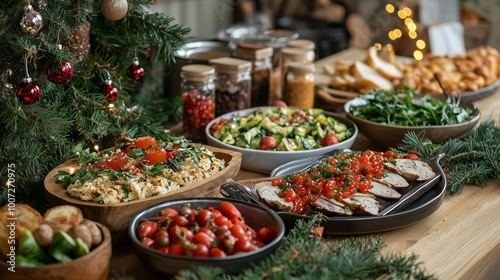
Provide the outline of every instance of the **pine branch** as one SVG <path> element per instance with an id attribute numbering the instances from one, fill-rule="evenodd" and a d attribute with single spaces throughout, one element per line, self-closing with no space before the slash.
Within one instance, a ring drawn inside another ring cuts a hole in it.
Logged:
<path id="1" fill-rule="evenodd" d="M 255 263 L 238 275 L 226 275 L 219 268 L 202 267 L 187 271 L 182 271 L 176 276 L 175 280 L 212 279 L 229 279 L 233 280 L 258 279 L 326 279 L 330 280 L 341 279 L 435 279 L 432 275 L 428 275 L 424 270 L 421 264 L 417 262 L 417 257 L 413 255 L 406 257 L 396 255 L 382 256 L 381 251 L 387 244 L 379 237 L 359 237 L 351 238 L 340 241 L 333 241 L 325 242 L 323 238 L 311 234 L 312 229 L 320 224 L 323 217 L 317 214 L 311 221 L 298 220 L 295 226 L 285 237 L 277 251 L 269 257 L 259 262 Z"/>
<path id="2" fill-rule="evenodd" d="M 471 130 L 462 138 L 451 139 L 440 145 L 431 143 L 428 139 L 417 135 L 413 132 L 408 133 L 403 140 L 403 145 L 397 148 L 403 151 L 416 150 L 420 156 L 427 158 L 433 158 L 442 153 L 446 156 L 439 162 L 448 179 L 447 192 L 452 195 L 461 193 L 465 185 L 470 184 L 480 186 L 485 186 L 489 180 L 500 179 L 500 143 L 498 140 L 500 137 L 500 127 L 493 120 L 488 119 L 475 128 Z"/>

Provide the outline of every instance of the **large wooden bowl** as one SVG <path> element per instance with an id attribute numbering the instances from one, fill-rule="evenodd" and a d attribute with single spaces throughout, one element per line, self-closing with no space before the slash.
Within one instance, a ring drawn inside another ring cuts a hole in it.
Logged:
<path id="1" fill-rule="evenodd" d="M 35 267 L 15 267 L 15 272 L 11 272 L 7 269 L 11 266 L 4 261 L 0 261 L 0 279 L 21 280 L 31 279 L 42 280 L 85 280 L 89 279 L 98 280 L 107 280 L 110 267 L 110 261 L 112 253 L 112 245 L 110 231 L 101 224 L 96 223 L 102 232 L 103 237 L 103 241 L 87 255 L 77 258 L 68 263 L 57 263 Z"/>
<path id="2" fill-rule="evenodd" d="M 206 148 L 214 152 L 215 157 L 224 160 L 226 164 L 225 168 L 211 177 L 170 192 L 166 194 L 127 202 L 122 202 L 110 204 L 104 204 L 95 202 L 85 201 L 72 197 L 66 192 L 64 184 L 56 180 L 55 175 L 60 171 L 65 171 L 69 172 L 70 168 L 77 168 L 77 159 L 70 160 L 58 166 L 49 172 L 44 181 L 45 193 L 46 200 L 50 206 L 63 205 L 73 205 L 80 208 L 85 218 L 101 223 L 109 229 L 113 238 L 113 244 L 119 244 L 128 239 L 126 232 L 129 222 L 134 215 L 145 208 L 168 200 L 189 197 L 209 197 L 216 196 L 220 190 L 217 188 L 229 178 L 236 175 L 240 169 L 242 156 L 241 153 L 209 146 Z"/>

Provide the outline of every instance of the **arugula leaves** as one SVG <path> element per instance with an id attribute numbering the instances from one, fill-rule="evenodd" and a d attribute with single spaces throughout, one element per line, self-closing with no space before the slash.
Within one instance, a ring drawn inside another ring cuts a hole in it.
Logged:
<path id="1" fill-rule="evenodd" d="M 390 125 L 411 126 L 451 125 L 465 122 L 471 119 L 472 110 L 461 107 L 453 107 L 449 104 L 431 96 L 427 95 L 421 98 L 415 98 L 416 92 L 406 87 L 402 96 L 394 91 L 373 90 L 359 96 L 366 101 L 366 105 L 354 106 L 350 107 L 350 112 L 357 117 L 378 123 Z"/>

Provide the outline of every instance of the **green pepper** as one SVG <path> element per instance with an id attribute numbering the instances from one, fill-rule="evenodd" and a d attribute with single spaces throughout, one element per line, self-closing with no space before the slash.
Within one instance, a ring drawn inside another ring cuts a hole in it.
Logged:
<path id="1" fill-rule="evenodd" d="M 15 258 L 15 260 L 16 266 L 31 267 L 35 267 L 40 266 L 45 264 L 38 261 L 21 255 L 17 255 Z"/>
<path id="2" fill-rule="evenodd" d="M 83 256 L 89 253 L 90 251 L 87 245 L 81 238 L 77 237 L 75 240 L 76 244 L 76 246 L 74 250 L 73 251 L 76 256 L 79 257 Z"/>
<path id="3" fill-rule="evenodd" d="M 50 244 L 49 251 L 50 255 L 60 262 L 64 263 L 71 262 L 72 258 L 68 255 L 76 248 L 76 243 L 74 239 L 67 233 L 61 230 L 54 235 L 51 245 Z"/>
<path id="4" fill-rule="evenodd" d="M 19 255 L 35 261 L 39 262 L 43 264 L 47 264 L 51 262 L 51 258 L 43 251 L 37 243 L 31 231 L 26 229 L 21 236 L 19 242 Z"/>

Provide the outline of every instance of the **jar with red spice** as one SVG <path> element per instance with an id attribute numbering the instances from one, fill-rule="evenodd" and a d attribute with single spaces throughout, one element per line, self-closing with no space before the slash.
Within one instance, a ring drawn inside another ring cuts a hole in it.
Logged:
<path id="1" fill-rule="evenodd" d="M 197 64 L 192 64 L 181 67 L 181 90 L 184 103 L 183 110 L 183 133 L 186 138 L 193 141 L 199 141 L 201 142 L 206 140 L 205 129 L 208 123 L 215 118 L 215 107 L 214 96 L 215 92 L 214 81 L 214 76 L 215 70 L 212 66 Z"/>
<path id="2" fill-rule="evenodd" d="M 250 74 L 251 68 L 251 62 L 239 59 L 227 57 L 222 57 L 209 60 L 209 64 L 215 68 L 216 73 L 214 81 L 215 87 L 215 103 L 216 117 L 226 113 L 249 108 L 251 107 L 251 78 Z"/>

